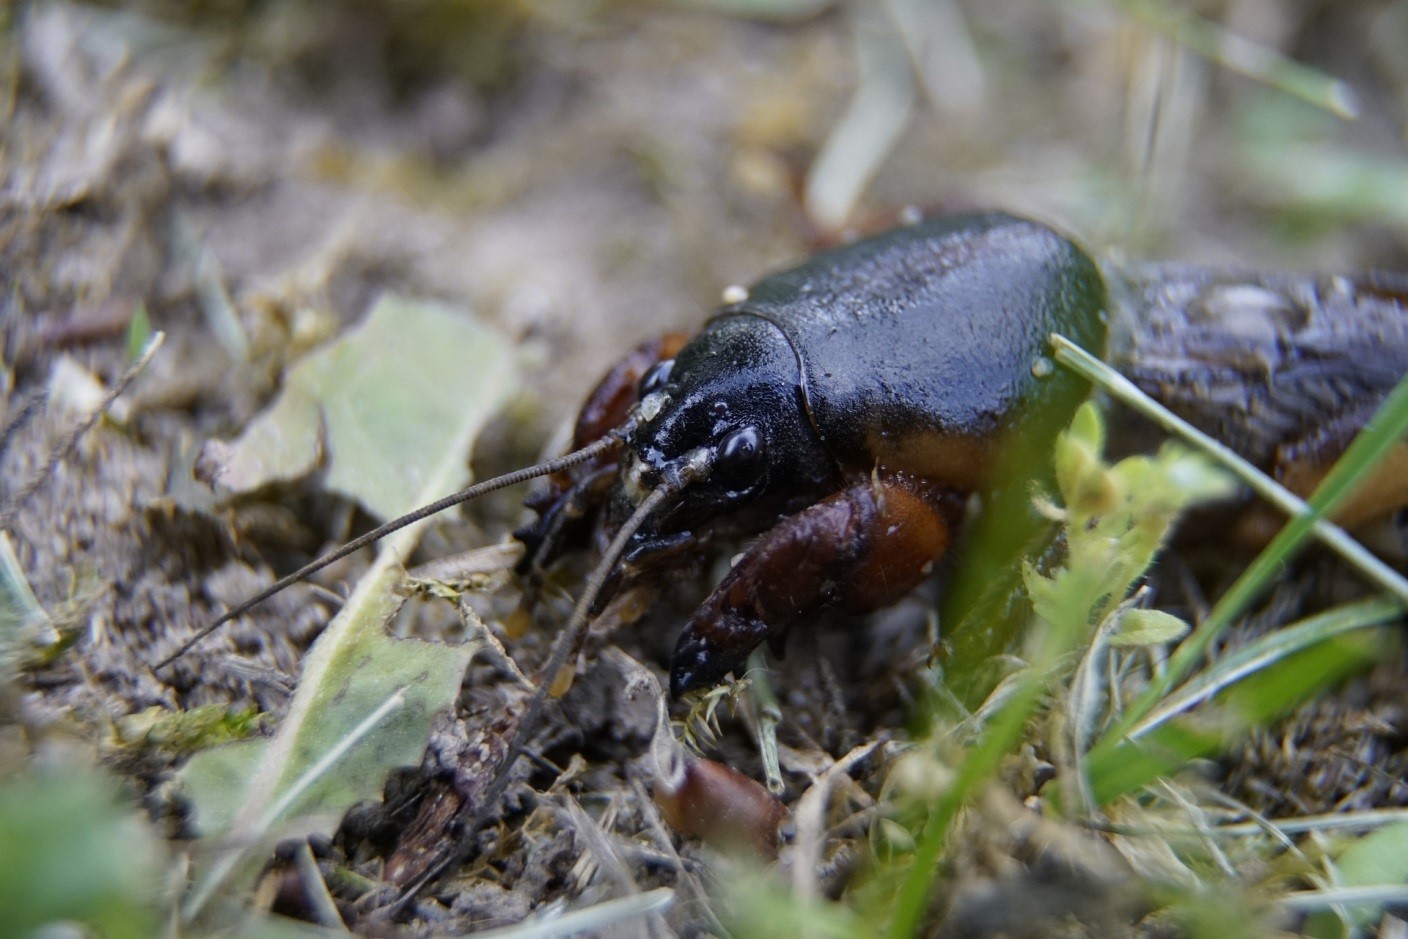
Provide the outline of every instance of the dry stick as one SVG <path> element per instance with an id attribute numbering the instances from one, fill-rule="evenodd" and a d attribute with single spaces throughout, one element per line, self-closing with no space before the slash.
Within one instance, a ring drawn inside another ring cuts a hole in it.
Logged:
<path id="1" fill-rule="evenodd" d="M 165 668 L 222 625 L 295 583 L 352 553 L 422 519 L 482 495 L 534 478 L 554 473 L 589 460 L 608 450 L 619 446 L 628 428 L 623 427 L 615 429 L 603 438 L 564 456 L 522 469 L 473 485 L 390 521 L 305 565 L 254 596 L 233 607 L 188 640 L 173 653 L 153 666 L 153 672 Z"/>
<path id="2" fill-rule="evenodd" d="M 591 608 L 634 533 L 660 505 L 678 491 L 678 487 L 660 485 L 640 504 L 615 536 L 591 574 L 571 617 L 554 644 L 547 661 L 540 671 L 537 687 L 515 729 L 511 743 L 504 753 L 503 760 L 483 794 L 478 807 L 465 826 L 459 840 L 443 858 L 405 888 L 396 900 L 381 913 L 385 917 L 394 916 L 425 887 L 467 857 L 479 828 L 497 805 L 510 780 L 510 772 L 541 718 L 554 680 L 585 636 Z"/>
<path id="3" fill-rule="evenodd" d="M 4 454 L 12 443 L 15 436 L 32 418 L 39 410 L 41 405 L 47 401 L 48 395 L 47 391 L 41 390 L 30 395 L 13 418 L 0 433 L 0 455 Z"/>
<path id="4" fill-rule="evenodd" d="M 31 477 L 20 490 L 4 501 L 4 509 L 0 513 L 0 520 L 8 526 L 15 507 L 26 502 L 51 474 L 59 463 L 66 458 L 81 439 L 111 407 L 117 398 L 122 395 L 136 378 L 146 367 L 164 342 L 165 332 L 157 332 L 151 336 L 141 355 L 123 374 L 118 381 L 104 396 L 97 407 L 71 432 L 65 440 L 50 453 L 42 468 Z"/>

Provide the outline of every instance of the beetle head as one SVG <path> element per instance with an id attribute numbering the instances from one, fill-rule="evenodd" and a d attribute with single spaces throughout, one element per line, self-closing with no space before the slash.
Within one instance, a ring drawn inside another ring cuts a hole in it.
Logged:
<path id="1" fill-rule="evenodd" d="M 717 318 L 672 361 L 661 363 L 643 377 L 635 426 L 628 437 L 611 515 L 619 520 L 649 492 L 664 483 L 680 493 L 641 534 L 642 539 L 682 531 L 704 524 L 741 530 L 756 530 L 793 506 L 812 500 L 837 471 L 807 417 L 797 356 L 783 334 L 771 323 L 758 317 L 737 315 Z"/>

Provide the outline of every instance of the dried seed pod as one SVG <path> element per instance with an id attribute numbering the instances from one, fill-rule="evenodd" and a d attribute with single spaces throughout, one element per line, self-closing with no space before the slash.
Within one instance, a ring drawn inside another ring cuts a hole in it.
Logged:
<path id="1" fill-rule="evenodd" d="M 765 859 L 775 859 L 778 851 L 778 826 L 788 814 L 786 806 L 758 782 L 724 764 L 692 754 L 676 741 L 669 728 L 662 699 L 660 716 L 651 749 L 655 769 L 654 798 L 667 824 L 682 834 L 700 837 L 707 843 L 723 850 L 751 850 Z"/>

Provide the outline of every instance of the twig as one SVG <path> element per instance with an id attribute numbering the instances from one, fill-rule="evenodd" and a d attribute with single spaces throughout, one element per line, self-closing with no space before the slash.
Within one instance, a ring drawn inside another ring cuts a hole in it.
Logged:
<path id="1" fill-rule="evenodd" d="M 29 397 L 21 407 L 19 411 L 0 433 L 0 455 L 4 454 L 8 449 L 18 431 L 23 428 L 38 411 L 40 407 L 49 398 L 46 390 L 40 390 Z"/>

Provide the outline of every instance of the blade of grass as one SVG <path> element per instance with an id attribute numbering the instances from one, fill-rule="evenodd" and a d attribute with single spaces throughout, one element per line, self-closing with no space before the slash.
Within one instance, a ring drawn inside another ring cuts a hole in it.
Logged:
<path id="1" fill-rule="evenodd" d="M 1112 748 L 1167 695 L 1171 688 L 1191 671 L 1217 637 L 1237 618 L 1328 515 L 1370 474 L 1387 452 L 1408 432 L 1408 378 L 1403 379 L 1388 396 L 1381 407 L 1322 482 L 1306 505 L 1306 513 L 1296 515 L 1241 575 L 1204 620 L 1173 653 L 1164 672 L 1154 678 L 1143 694 L 1127 708 L 1123 718 L 1099 741 L 1093 751 Z M 1054 334 L 1051 339 L 1057 361 L 1077 371 L 1121 400 L 1141 400 L 1140 410 L 1165 411 L 1124 378 L 1065 338 Z M 1408 598 L 1402 579 L 1371 556 L 1350 546 L 1355 566 L 1400 597 Z M 1169 413 L 1159 421 L 1181 433 L 1194 431 L 1187 439 L 1220 459 L 1235 457 L 1226 464 L 1236 472 L 1240 459 Z"/>
<path id="2" fill-rule="evenodd" d="M 938 859 L 952 824 L 962 806 L 984 781 L 992 778 L 1004 756 L 1020 743 L 1029 717 L 1035 708 L 1044 683 L 1044 669 L 1031 669 L 998 714 L 991 721 L 982 740 L 970 750 L 960 766 L 950 787 L 938 801 L 920 837 L 896 902 L 887 935 L 895 939 L 915 935 L 927 907 L 938 865 Z"/>
<path id="3" fill-rule="evenodd" d="M 1111 396 L 1218 460 L 1261 497 L 1293 517 L 1313 516 L 1314 512 L 1309 505 L 1225 445 L 1194 427 L 1148 396 L 1123 375 L 1063 336 L 1053 335 L 1050 339 L 1057 361 L 1081 375 Z M 1371 553 L 1340 528 L 1324 518 L 1315 517 L 1311 530 L 1319 539 L 1377 585 L 1408 603 L 1408 580 Z"/>
<path id="4" fill-rule="evenodd" d="M 1330 637 L 1318 645 L 1285 656 L 1243 677 L 1216 712 L 1185 715 L 1166 721 L 1144 733 L 1138 740 L 1122 739 L 1115 745 L 1098 745 L 1085 756 L 1083 766 L 1096 805 L 1104 805 L 1180 771 L 1196 760 L 1215 757 L 1250 730 L 1292 712 L 1297 706 L 1382 659 L 1388 634 L 1382 627 L 1376 631 L 1362 630 Z M 1060 779 L 1048 785 L 1049 804 L 1059 805 L 1064 784 Z"/>
<path id="5" fill-rule="evenodd" d="M 1262 637 L 1249 645 L 1224 656 L 1208 669 L 1169 694 L 1160 704 L 1128 731 L 1128 738 L 1136 739 L 1207 700 L 1239 681 L 1291 655 L 1338 635 L 1358 629 L 1382 624 L 1402 614 L 1405 608 L 1401 602 L 1387 598 L 1375 598 L 1330 610 Z"/>
<path id="6" fill-rule="evenodd" d="M 1342 502 L 1408 430 L 1408 382 L 1407 378 L 1395 388 L 1383 406 L 1316 490 L 1309 502 L 1314 514 L 1297 516 L 1290 521 L 1217 603 L 1207 618 L 1172 654 L 1165 672 L 1154 680 L 1146 691 L 1128 710 L 1121 726 L 1110 732 L 1102 743 L 1109 746 L 1153 709 L 1175 683 L 1191 672 L 1210 646 L 1265 588 L 1312 532 L 1316 522 Z"/>
<path id="7" fill-rule="evenodd" d="M 1293 892 L 1282 897 L 1277 901 L 1284 909 L 1302 911 L 1326 909 L 1339 904 L 1372 904 L 1401 906 L 1408 902 L 1408 887 L 1400 883 L 1379 885 L 1345 887 L 1320 890 Z"/>
<path id="8" fill-rule="evenodd" d="M 847 8 L 853 23 L 859 80 L 854 98 L 813 161 L 805 183 L 804 204 L 810 217 L 825 228 L 838 230 L 908 122 L 917 98 L 913 72 L 904 46 L 894 24 L 885 15 L 880 5 L 861 4 Z"/>
<path id="9" fill-rule="evenodd" d="M 1408 823 L 1408 809 L 1395 808 L 1365 810 L 1352 813 L 1340 813 L 1292 818 L 1272 819 L 1271 824 L 1279 831 L 1286 834 L 1378 828 L 1389 825 Z M 1265 830 L 1260 822 L 1238 822 L 1217 826 L 1214 830 L 1217 834 L 1231 837 L 1255 834 Z"/>
<path id="10" fill-rule="evenodd" d="M 552 917 L 543 917 L 507 927 L 474 933 L 477 939 L 546 939 L 599 930 L 605 927 L 618 925 L 626 920 L 666 909 L 674 902 L 675 892 L 672 888 L 661 887 L 641 894 L 614 899 Z"/>
<path id="11" fill-rule="evenodd" d="M 1354 91 L 1347 83 L 1288 58 L 1276 50 L 1250 40 L 1207 20 L 1191 14 L 1170 4 L 1146 0 L 1120 0 L 1119 6 L 1133 18 L 1198 54 L 1229 69 L 1346 119 L 1358 117 L 1359 107 Z"/>

